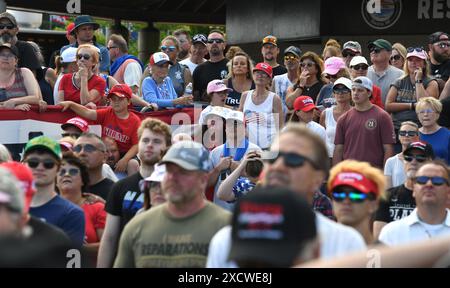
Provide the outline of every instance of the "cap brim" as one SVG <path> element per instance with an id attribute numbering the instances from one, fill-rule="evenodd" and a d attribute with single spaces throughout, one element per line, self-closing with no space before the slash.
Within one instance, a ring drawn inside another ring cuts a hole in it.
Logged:
<path id="1" fill-rule="evenodd" d="M 128 97 L 124 94 L 112 93 L 108 93 L 107 98 L 111 98 L 112 96 L 113 95 L 114 95 L 121 98 L 127 98 L 129 99 L 129 97 Z"/>
<path id="2" fill-rule="evenodd" d="M 201 41 L 193 41 L 192 44 L 200 43 L 204 45 L 205 46 L 207 46 L 207 44 Z"/>
<path id="3" fill-rule="evenodd" d="M 296 110 L 299 111 L 308 112 L 315 109 L 319 109 L 314 105 L 305 107 L 302 109 Z"/>
<path id="4" fill-rule="evenodd" d="M 321 73 L 323 74 L 336 75 L 339 71 L 341 69 L 326 69 Z"/>
<path id="5" fill-rule="evenodd" d="M 197 171 L 201 170 L 196 166 L 181 159 L 177 159 L 169 158 L 168 159 L 164 159 L 159 163 L 160 165 L 170 163 L 175 164 L 181 167 L 186 170 L 191 171 Z"/>
<path id="6" fill-rule="evenodd" d="M 81 131 L 82 132 L 83 132 L 82 129 L 81 129 L 77 126 L 75 124 L 69 123 L 65 123 L 61 125 L 61 129 L 63 130 L 71 126 L 74 127 L 75 127 Z"/>
<path id="7" fill-rule="evenodd" d="M 301 243 L 285 243 L 281 242 L 260 240 L 250 241 L 233 240 L 238 244 L 232 245 L 228 259 L 229 260 L 238 261 L 263 262 L 278 267 L 289 267 L 293 265 L 293 261 L 300 251 Z"/>
<path id="8" fill-rule="evenodd" d="M 88 23 L 83 23 L 76 26 L 70 31 L 70 34 L 75 34 L 76 29 L 80 27 L 81 26 L 86 25 L 90 25 L 94 26 L 94 30 L 96 30 L 100 28 L 100 25 L 98 23 L 92 22 L 86 22 Z"/>
<path id="9" fill-rule="evenodd" d="M 58 155 L 48 147 L 44 145 L 35 145 L 30 147 L 26 150 L 23 152 L 26 154 L 38 149 L 42 149 L 45 150 L 56 157 L 57 159 L 61 159 L 61 155 Z"/>
<path id="10" fill-rule="evenodd" d="M 173 62 L 172 62 L 168 60 L 164 60 L 160 61 L 154 64 L 155 65 L 161 65 L 166 63 L 170 63 L 168 64 L 173 65 Z"/>
<path id="11" fill-rule="evenodd" d="M 226 92 L 230 93 L 234 90 L 230 88 L 225 88 L 223 89 L 215 90 L 208 93 L 208 94 L 211 93 L 219 92 L 228 91 Z"/>
<path id="12" fill-rule="evenodd" d="M 253 72 L 257 71 L 261 71 L 265 73 L 265 74 L 269 76 L 269 78 L 272 78 L 272 76 L 266 72 L 266 71 L 262 69 L 255 68 L 254 67 Z"/>
<path id="13" fill-rule="evenodd" d="M 335 189 L 336 187 L 343 186 L 349 186 L 362 192 L 366 194 L 370 193 L 371 191 L 368 190 L 364 185 L 353 182 L 348 182 L 342 181 L 344 182 L 339 182 L 338 184 L 333 186 L 331 189 Z"/>

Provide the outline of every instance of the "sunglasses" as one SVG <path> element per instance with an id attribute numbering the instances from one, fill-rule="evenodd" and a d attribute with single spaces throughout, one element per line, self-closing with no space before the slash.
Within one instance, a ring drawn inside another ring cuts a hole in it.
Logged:
<path id="1" fill-rule="evenodd" d="M 331 75 L 327 74 L 326 76 L 325 74 L 325 78 L 330 80 L 331 79 L 337 79 L 337 75 Z"/>
<path id="2" fill-rule="evenodd" d="M 293 56 L 289 55 L 288 56 L 284 56 L 284 60 L 287 61 L 291 61 L 298 60 L 298 57 Z"/>
<path id="3" fill-rule="evenodd" d="M 422 47 L 408 47 L 407 49 L 407 53 L 411 53 L 415 51 L 418 52 L 422 52 L 424 51 Z"/>
<path id="4" fill-rule="evenodd" d="M 438 42 L 440 43 L 436 43 L 434 44 L 442 49 L 449 48 L 450 46 L 450 42 Z"/>
<path id="5" fill-rule="evenodd" d="M 167 50 L 171 52 L 175 51 L 176 49 L 176 47 L 174 46 L 167 46 L 163 45 L 162 47 L 161 45 L 161 50 L 163 51 L 167 51 Z"/>
<path id="6" fill-rule="evenodd" d="M 282 157 L 284 161 L 284 165 L 288 167 L 295 168 L 301 167 L 306 163 L 304 162 L 308 162 L 316 169 L 318 169 L 318 165 L 315 164 L 312 160 L 305 156 L 295 153 L 291 153 L 293 152 L 287 153 L 278 151 L 276 157 L 272 157 L 266 160 L 268 163 L 273 164 L 281 157 Z"/>
<path id="7" fill-rule="evenodd" d="M 432 109 L 425 109 L 418 112 L 420 114 L 430 114 L 436 112 Z"/>
<path id="8" fill-rule="evenodd" d="M 10 59 L 16 56 L 12 53 L 2 53 L 1 52 L 0 57 L 7 59 Z"/>
<path id="9" fill-rule="evenodd" d="M 208 39 L 207 43 L 208 42 L 209 44 L 218 43 L 216 44 L 224 43 L 224 40 L 222 39 Z"/>
<path id="10" fill-rule="evenodd" d="M 424 155 L 404 155 L 404 157 L 405 161 L 410 162 L 412 162 L 414 158 L 417 162 L 421 163 L 426 161 L 427 159 L 428 158 Z"/>
<path id="11" fill-rule="evenodd" d="M 344 94 L 351 93 L 351 90 L 347 88 L 333 88 L 333 93 L 338 94 Z"/>
<path id="12" fill-rule="evenodd" d="M 418 134 L 418 132 L 416 131 L 399 131 L 399 136 L 407 136 L 411 137 L 419 135 Z"/>
<path id="13" fill-rule="evenodd" d="M 358 64 L 360 65 L 356 65 L 352 66 L 352 69 L 357 70 L 364 70 L 364 71 L 368 69 L 368 65 L 362 64 Z"/>
<path id="14" fill-rule="evenodd" d="M 342 52 L 342 56 L 345 58 L 350 56 L 351 57 L 357 56 L 355 55 L 357 54 L 349 51 L 347 51 L 346 50 Z"/>
<path id="15" fill-rule="evenodd" d="M 40 163 L 43 163 L 44 168 L 47 169 L 52 169 L 56 164 L 56 162 L 54 160 L 50 159 L 46 159 L 42 160 L 37 158 L 31 158 L 24 161 L 30 168 L 34 168 L 33 169 L 38 167 Z"/>
<path id="16" fill-rule="evenodd" d="M 73 168 L 67 169 L 64 168 L 60 170 L 58 174 L 62 177 L 63 176 L 67 175 L 68 174 L 70 176 L 75 176 L 79 174 L 80 172 L 80 170 L 76 168 Z"/>
<path id="17" fill-rule="evenodd" d="M 392 56 L 390 57 L 390 61 L 399 61 L 401 58 L 401 56 L 397 54 L 397 55 Z"/>
<path id="18" fill-rule="evenodd" d="M 71 137 L 76 139 L 80 137 L 81 134 L 79 133 L 62 133 L 61 136 L 64 137 Z"/>
<path id="19" fill-rule="evenodd" d="M 381 52 L 383 50 L 381 48 L 375 47 L 370 49 L 370 53 L 374 53 L 377 54 Z"/>
<path id="20" fill-rule="evenodd" d="M 112 50 L 110 49 L 119 48 L 116 46 L 111 46 L 106 48 L 108 49 L 106 50 Z"/>
<path id="21" fill-rule="evenodd" d="M 307 67 L 305 66 L 310 67 L 311 67 L 315 65 L 315 63 L 311 62 L 301 62 L 300 65 L 302 68 Z"/>
<path id="22" fill-rule="evenodd" d="M 11 29 L 15 28 L 15 26 L 11 24 L 0 24 L 0 30 L 6 29 L 5 28 L 10 30 Z"/>
<path id="23" fill-rule="evenodd" d="M 339 190 L 337 191 L 333 191 L 331 194 L 333 200 L 337 202 L 343 202 L 347 197 L 353 203 L 361 203 L 365 201 L 368 197 L 368 194 L 363 193 L 357 190 L 349 191 L 343 191 Z"/>
<path id="24" fill-rule="evenodd" d="M 446 178 L 442 177 L 434 176 L 436 177 L 423 176 L 419 176 L 415 178 L 415 181 L 417 184 L 424 185 L 430 180 L 431 180 L 432 185 L 436 186 L 440 186 L 444 184 L 449 185 L 449 181 Z"/>
<path id="25" fill-rule="evenodd" d="M 104 152 L 104 151 L 91 144 L 83 144 L 85 145 L 80 144 L 75 146 L 74 146 L 72 150 L 76 153 L 80 153 L 83 150 L 88 153 L 90 153 L 94 152 L 98 150 L 99 151 Z"/>
<path id="26" fill-rule="evenodd" d="M 81 60 L 83 57 L 85 60 L 89 60 L 91 57 L 91 55 L 87 54 L 78 54 L 77 57 L 78 60 Z"/>

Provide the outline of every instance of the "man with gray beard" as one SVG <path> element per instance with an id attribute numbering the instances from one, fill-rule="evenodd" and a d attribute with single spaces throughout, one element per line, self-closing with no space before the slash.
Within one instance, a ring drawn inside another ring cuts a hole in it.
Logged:
<path id="1" fill-rule="evenodd" d="M 9 43 L 17 47 L 19 53 L 18 58 L 18 67 L 24 67 L 30 69 L 36 76 L 36 70 L 41 67 L 37 56 L 32 47 L 28 42 L 24 41 L 18 40 L 17 36 L 19 29 L 17 22 L 14 16 L 8 12 L 0 13 L 0 45 L 2 44 Z"/>
<path id="2" fill-rule="evenodd" d="M 108 268 L 112 267 L 115 257 L 118 245 L 119 238 L 124 227 L 135 215 L 137 211 L 143 207 L 144 195 L 141 191 L 139 185 L 140 181 L 150 176 L 154 170 L 154 165 L 159 162 L 171 144 L 171 133 L 170 126 L 160 120 L 153 118 L 146 118 L 141 124 L 138 130 L 138 156 L 141 162 L 138 173 L 132 175 L 120 180 L 114 184 L 110 192 L 105 208 L 107 215 L 105 229 L 100 245 L 97 266 L 101 268 Z"/>
<path id="3" fill-rule="evenodd" d="M 404 184 L 388 189 L 384 198 L 380 198 L 380 203 L 374 219 L 373 229 L 374 239 L 378 239 L 378 236 L 381 230 L 386 224 L 406 217 L 413 211 L 416 206 L 415 200 L 413 196 L 413 188 L 414 180 L 418 168 L 424 161 L 430 161 L 435 157 L 431 145 L 423 142 L 411 142 L 403 153 L 403 158 L 404 168 L 406 175 L 406 180 Z"/>

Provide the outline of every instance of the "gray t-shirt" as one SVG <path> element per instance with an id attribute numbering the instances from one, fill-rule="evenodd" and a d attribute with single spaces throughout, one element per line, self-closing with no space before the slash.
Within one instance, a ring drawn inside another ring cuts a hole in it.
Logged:
<path id="1" fill-rule="evenodd" d="M 382 101 L 383 105 L 385 105 L 388 92 L 390 88 L 391 84 L 393 84 L 396 80 L 404 75 L 403 71 L 393 66 L 389 65 L 387 69 L 382 73 L 380 75 L 376 73 L 375 73 L 373 66 L 373 65 L 368 68 L 368 72 L 367 77 L 376 85 L 381 88 L 381 93 Z"/>

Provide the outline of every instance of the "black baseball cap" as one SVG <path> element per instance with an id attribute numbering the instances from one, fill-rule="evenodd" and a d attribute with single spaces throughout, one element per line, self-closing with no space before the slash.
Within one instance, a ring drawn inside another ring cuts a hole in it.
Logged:
<path id="1" fill-rule="evenodd" d="M 438 31 L 439 32 L 435 32 L 429 35 L 429 44 L 433 44 L 440 41 L 448 41 L 450 38 L 449 34 L 448 34 L 444 32 Z"/>
<path id="2" fill-rule="evenodd" d="M 432 159 L 435 157 L 434 152 L 431 145 L 428 143 L 418 141 L 416 142 L 409 143 L 406 149 L 404 150 L 403 154 L 406 155 L 412 150 L 415 149 L 421 151 L 423 151 L 426 157 L 428 157 Z"/>

